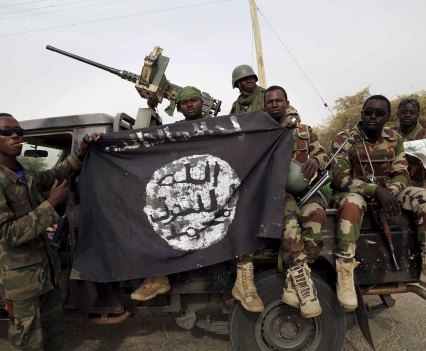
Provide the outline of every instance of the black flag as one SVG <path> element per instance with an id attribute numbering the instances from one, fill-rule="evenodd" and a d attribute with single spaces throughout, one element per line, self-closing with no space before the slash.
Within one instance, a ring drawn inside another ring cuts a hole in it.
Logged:
<path id="1" fill-rule="evenodd" d="M 291 158 L 293 146 L 292 131 L 280 126 L 264 112 L 259 111 L 245 114 L 185 122 L 136 130 L 130 130 L 103 135 L 100 141 L 93 144 L 83 164 L 80 180 L 80 192 L 81 206 L 79 235 L 72 274 L 72 278 L 101 282 L 121 281 L 184 271 L 232 259 L 262 247 L 263 238 L 281 238 L 286 177 Z"/>

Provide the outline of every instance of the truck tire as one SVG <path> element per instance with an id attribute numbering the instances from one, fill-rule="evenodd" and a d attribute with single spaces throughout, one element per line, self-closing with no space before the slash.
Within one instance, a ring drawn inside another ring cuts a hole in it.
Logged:
<path id="1" fill-rule="evenodd" d="M 274 270 L 269 270 L 258 275 L 256 282 L 258 293 L 265 305 L 265 310 L 261 313 L 252 313 L 245 310 L 238 301 L 235 301 L 230 313 L 229 319 L 230 337 L 233 350 L 238 351 L 303 351 L 324 350 L 328 351 L 341 350 L 344 340 L 346 329 L 346 324 L 344 312 L 340 306 L 335 293 L 326 282 L 314 273 L 312 276 L 322 308 L 322 312 L 320 316 L 308 319 L 303 318 L 298 310 L 282 303 L 280 298 L 284 282 L 284 275 Z"/>

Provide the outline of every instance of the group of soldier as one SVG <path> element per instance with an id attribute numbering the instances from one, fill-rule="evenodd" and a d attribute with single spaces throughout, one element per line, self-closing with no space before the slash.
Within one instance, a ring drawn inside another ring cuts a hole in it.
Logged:
<path id="1" fill-rule="evenodd" d="M 21 154 L 24 131 L 12 115 L 0 112 L 0 293 L 7 304 L 9 316 L 9 338 L 13 344 L 26 350 L 61 350 L 63 346 L 63 326 L 60 294 L 57 282 L 59 259 L 48 243 L 45 229 L 58 221 L 58 215 L 54 207 L 66 201 L 68 192 L 67 177 L 80 168 L 82 159 L 89 149 L 89 144 L 83 140 L 78 151 L 50 170 L 39 172 L 23 167 L 16 159 Z M 416 217 L 417 231 L 422 259 L 421 284 L 426 287 L 426 210 L 425 169 L 420 160 L 405 155 L 402 141 L 426 138 L 426 129 L 419 124 L 420 105 L 416 99 L 401 100 L 398 109 L 399 126 L 395 129 L 384 127 L 391 115 L 390 101 L 382 95 L 373 95 L 364 102 L 360 120 L 353 129 L 339 133 L 333 141 L 332 149 L 336 159 L 331 185 L 334 194 L 329 204 L 337 209 L 337 241 L 335 250 L 337 278 L 337 297 L 342 307 L 352 310 L 358 307 L 354 284 L 354 270 L 359 263 L 355 259 L 356 247 L 367 202 L 376 201 L 386 216 L 395 216 L 401 213 L 401 209 L 412 211 Z M 285 283 L 281 297 L 283 302 L 299 309 L 304 318 L 319 316 L 322 311 L 309 266 L 319 257 L 322 246 L 322 232 L 326 222 L 325 204 L 319 195 L 315 195 L 301 206 L 294 194 L 286 193 L 281 255 L 285 269 Z M 240 90 L 239 96 L 232 106 L 231 114 L 263 110 L 284 128 L 291 128 L 294 140 L 292 158 L 301 165 L 301 177 L 309 182 L 331 160 L 310 126 L 301 123 L 298 113 L 289 103 L 286 91 L 280 85 L 264 89 L 256 84 L 257 76 L 249 65 L 240 65 L 232 73 L 232 86 Z M 247 311 L 262 312 L 264 306 L 254 283 L 253 252 L 237 258 L 237 277 L 231 294 Z M 194 87 L 184 87 L 176 98 L 176 108 L 187 120 L 203 119 L 201 91 Z M 146 301 L 171 290 L 168 276 L 147 278 L 130 296 L 135 300 Z M 49 197 L 44 201 L 40 193 L 50 189 Z M 101 136 L 95 133 L 89 138 L 96 141 Z"/>
<path id="2" fill-rule="evenodd" d="M 399 127 L 392 129 L 384 126 L 391 116 L 391 105 L 388 99 L 381 95 L 373 95 L 366 100 L 362 108 L 360 121 L 350 130 L 339 133 L 332 143 L 332 153 L 336 155 L 331 186 L 334 192 L 329 205 L 337 209 L 337 240 L 335 250 L 337 278 L 336 290 L 339 302 L 345 309 L 354 310 L 358 305 L 354 282 L 354 270 L 359 264 L 354 257 L 367 202 L 377 202 L 385 216 L 395 216 L 401 214 L 401 209 L 412 211 L 416 217 L 417 230 L 422 259 L 421 284 L 426 287 L 426 187 L 425 168 L 419 159 L 405 155 L 403 141 L 426 138 L 426 129 L 419 124 L 420 106 L 416 99 L 401 99 L 398 109 Z M 309 266 L 319 257 L 323 245 L 322 232 L 326 222 L 324 203 L 319 195 L 315 195 L 300 207 L 294 194 L 286 193 L 281 255 L 286 271 L 285 283 L 281 298 L 283 302 L 301 310 L 302 317 L 309 318 L 320 315 L 322 311 Z M 263 110 L 283 127 L 292 129 L 294 141 L 292 158 L 301 165 L 301 176 L 309 182 L 331 160 L 310 126 L 301 123 L 298 113 L 289 103 L 286 91 L 278 85 L 265 89 L 257 85 L 258 77 L 249 65 L 242 65 L 235 68 L 232 75 L 232 87 L 240 89 L 240 95 L 233 104 L 230 114 Z M 254 282 L 253 253 L 237 258 L 237 276 L 232 292 L 233 297 L 238 300 L 245 309 L 252 312 L 263 312 L 264 306 L 257 292 Z M 185 87 L 176 99 L 177 107 L 187 121 L 202 118 L 202 93 L 195 87 Z M 135 300 L 146 301 L 171 290 L 167 276 L 147 278 L 130 296 Z M 350 145 L 354 145 L 354 151 L 349 152 Z"/>

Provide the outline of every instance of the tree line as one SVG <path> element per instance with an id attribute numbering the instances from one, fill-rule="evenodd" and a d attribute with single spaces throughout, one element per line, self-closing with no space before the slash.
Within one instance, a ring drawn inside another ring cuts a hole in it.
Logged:
<path id="1" fill-rule="evenodd" d="M 342 131 L 350 129 L 360 120 L 360 115 L 364 101 L 371 95 L 368 87 L 351 96 L 347 96 L 337 99 L 334 107 L 336 114 L 327 118 L 327 120 L 322 124 L 314 128 L 315 131 L 320 141 L 328 153 L 331 149 L 331 142 L 334 138 L 336 134 Z M 420 116 L 419 121 L 424 127 L 426 124 L 426 92 L 425 90 L 411 94 L 398 96 L 396 99 L 391 100 L 392 116 L 386 126 L 393 127 L 398 125 L 397 114 L 398 105 L 401 99 L 410 98 L 414 98 L 418 100 L 420 104 Z"/>

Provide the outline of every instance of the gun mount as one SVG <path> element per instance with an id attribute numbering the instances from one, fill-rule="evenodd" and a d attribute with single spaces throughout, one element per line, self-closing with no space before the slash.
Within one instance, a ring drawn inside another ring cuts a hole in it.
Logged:
<path id="1" fill-rule="evenodd" d="M 163 49 L 157 46 L 152 51 L 149 55 L 145 57 L 144 63 L 140 75 L 124 70 L 119 70 L 79 56 L 59 49 L 51 46 L 47 44 L 46 49 L 67 56 L 71 58 L 96 67 L 109 72 L 131 82 L 135 83 L 135 87 L 141 97 L 148 100 L 148 106 L 155 108 L 157 104 L 162 102 L 163 98 L 170 100 L 176 98 L 182 87 L 169 82 L 166 78 L 165 71 L 170 59 L 162 54 Z M 220 111 L 221 101 L 213 98 L 207 92 L 202 92 L 203 100 L 203 114 L 208 114 L 213 117 L 217 116 Z"/>

